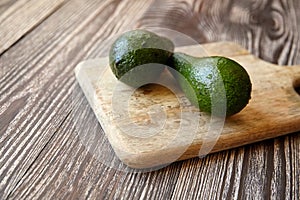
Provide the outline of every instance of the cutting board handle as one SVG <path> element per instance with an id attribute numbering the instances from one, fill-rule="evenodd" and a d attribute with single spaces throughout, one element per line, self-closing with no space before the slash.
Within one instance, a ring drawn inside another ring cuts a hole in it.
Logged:
<path id="1" fill-rule="evenodd" d="M 207 45 L 206 46 L 206 52 L 210 55 L 222 55 L 230 57 L 241 56 L 245 56 L 247 55 L 251 57 L 257 61 L 255 62 L 259 62 L 266 66 L 270 66 L 271 65 L 273 69 L 277 68 L 278 71 L 282 71 L 284 74 L 286 73 L 290 74 L 288 75 L 292 80 L 292 85 L 291 85 L 295 90 L 297 87 L 297 91 L 300 91 L 300 65 L 287 66 L 273 64 L 256 57 L 256 56 L 252 55 L 249 51 L 239 44 L 229 41 L 221 41 L 223 42 L 215 43 L 211 43 Z M 216 49 L 216 45 L 220 47 Z M 298 92 L 299 94 L 300 96 L 300 92 Z"/>
<path id="2" fill-rule="evenodd" d="M 293 87 L 296 88 L 300 88 L 300 65 L 297 65 L 293 66 L 288 66 L 288 68 L 291 72 L 291 73 L 293 80 Z"/>

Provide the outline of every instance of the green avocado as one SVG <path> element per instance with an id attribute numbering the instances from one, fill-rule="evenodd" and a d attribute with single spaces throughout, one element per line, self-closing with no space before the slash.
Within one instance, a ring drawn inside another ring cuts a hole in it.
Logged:
<path id="1" fill-rule="evenodd" d="M 202 57 L 200 58 L 187 55 L 183 53 L 174 53 L 169 62 L 169 65 L 179 72 L 180 76 L 176 73 L 174 75 L 178 80 L 180 86 L 192 104 L 197 105 L 201 111 L 207 112 L 219 116 L 231 116 L 241 111 L 248 103 L 251 97 L 251 92 L 252 86 L 249 75 L 241 65 L 234 61 L 228 58 L 218 56 L 206 57 Z"/>
<path id="2" fill-rule="evenodd" d="M 132 31 L 127 32 L 118 37 L 111 47 L 109 55 L 109 63 L 112 71 L 117 78 L 121 81 L 131 86 L 136 87 L 142 86 L 145 83 L 155 82 L 160 75 L 164 68 L 161 66 L 167 64 L 168 60 L 172 54 L 174 49 L 174 44 L 168 39 L 146 30 L 137 29 Z"/>

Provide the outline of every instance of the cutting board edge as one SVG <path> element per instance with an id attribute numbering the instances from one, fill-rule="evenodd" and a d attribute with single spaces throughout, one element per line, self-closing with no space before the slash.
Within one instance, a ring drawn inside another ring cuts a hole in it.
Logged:
<path id="1" fill-rule="evenodd" d="M 175 156 L 173 153 L 177 151 L 181 151 L 186 146 L 179 146 L 175 148 L 171 148 L 167 149 L 167 151 L 162 154 L 163 149 L 158 150 L 154 151 L 143 152 L 138 154 L 130 154 L 128 157 L 128 152 L 123 152 L 118 149 L 117 151 L 118 147 L 112 145 L 112 146 L 120 160 L 124 163 L 129 167 L 136 169 L 142 169 L 155 167 L 159 167 L 163 165 L 168 165 L 174 162 L 181 161 L 193 158 L 201 158 L 207 155 L 244 146 L 247 145 L 279 137 L 293 133 L 295 133 L 300 130 L 300 124 L 300 120 L 296 120 L 298 121 L 294 122 L 299 124 L 298 126 L 295 125 L 292 129 L 287 125 L 286 131 L 278 132 L 274 132 L 271 128 L 267 137 L 260 137 L 255 139 L 249 140 L 245 139 L 242 143 L 241 140 L 237 140 L 235 145 L 228 146 L 224 145 L 220 148 L 218 143 L 219 139 L 211 151 L 204 155 L 199 155 L 199 151 L 201 147 L 201 143 L 200 141 L 192 143 L 181 156 L 176 159 L 169 159 Z M 161 162 L 155 161 L 154 157 L 155 159 L 160 158 Z M 228 138 L 226 139 L 233 139 L 225 135 L 223 136 Z M 235 137 L 239 137 L 237 134 Z"/>

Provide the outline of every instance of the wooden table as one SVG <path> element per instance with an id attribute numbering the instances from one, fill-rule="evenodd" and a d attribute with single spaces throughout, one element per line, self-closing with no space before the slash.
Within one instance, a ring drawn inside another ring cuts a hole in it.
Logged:
<path id="1" fill-rule="evenodd" d="M 272 0 L 268 1 L 256 1 L 164 0 L 51 0 L 0 0 L 0 199 L 270 199 L 300 199 L 300 134 L 296 133 L 246 146 L 209 155 L 201 159 L 195 159 L 174 163 L 167 167 L 156 171 L 144 173 L 130 173 L 111 168 L 95 157 L 93 153 L 87 149 L 78 133 L 84 129 L 86 134 L 97 131 L 98 135 L 91 141 L 96 152 L 107 142 L 103 132 L 76 81 L 73 70 L 80 61 L 107 55 L 108 43 L 115 35 L 134 28 L 163 27 L 179 31 L 192 37 L 200 43 L 205 43 L 226 40 L 238 43 L 257 56 L 267 61 L 283 65 L 300 64 L 300 4 L 299 0 L 287 1 Z M 118 162 L 115 156 L 111 156 L 111 162 Z"/>

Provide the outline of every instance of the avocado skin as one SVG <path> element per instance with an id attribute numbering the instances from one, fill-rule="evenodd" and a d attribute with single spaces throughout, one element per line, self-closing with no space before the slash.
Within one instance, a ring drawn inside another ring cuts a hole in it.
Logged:
<path id="1" fill-rule="evenodd" d="M 206 57 L 196 58 L 183 53 L 174 53 L 168 64 L 181 74 L 182 74 L 185 80 L 174 73 L 175 78 L 177 78 L 182 89 L 193 105 L 198 105 L 201 111 L 211 113 L 212 104 L 211 99 L 212 94 L 216 95 L 221 94 L 226 95 L 226 99 L 221 97 L 214 102 L 215 106 L 217 106 L 214 114 L 220 116 L 225 113 L 223 108 L 226 104 L 226 116 L 231 116 L 241 111 L 248 103 L 251 97 L 252 86 L 249 75 L 241 65 L 231 59 L 219 56 Z M 197 100 L 194 97 L 193 92 L 195 92 Z M 189 82 L 190 87 L 186 86 Z M 225 86 L 220 86 L 221 84 Z"/>
<path id="2" fill-rule="evenodd" d="M 162 67 L 155 67 L 158 65 L 150 65 L 150 63 L 167 64 L 168 60 L 172 54 L 174 50 L 174 44 L 169 39 L 159 36 L 156 34 L 149 31 L 137 29 L 137 30 L 130 31 L 123 34 L 112 44 L 109 55 L 109 63 L 112 71 L 119 80 L 129 85 L 136 87 L 140 86 L 141 83 L 148 82 L 152 82 L 156 80 L 159 76 L 163 69 Z M 138 66 L 144 65 L 145 64 L 149 64 L 148 66 L 135 68 Z"/>

